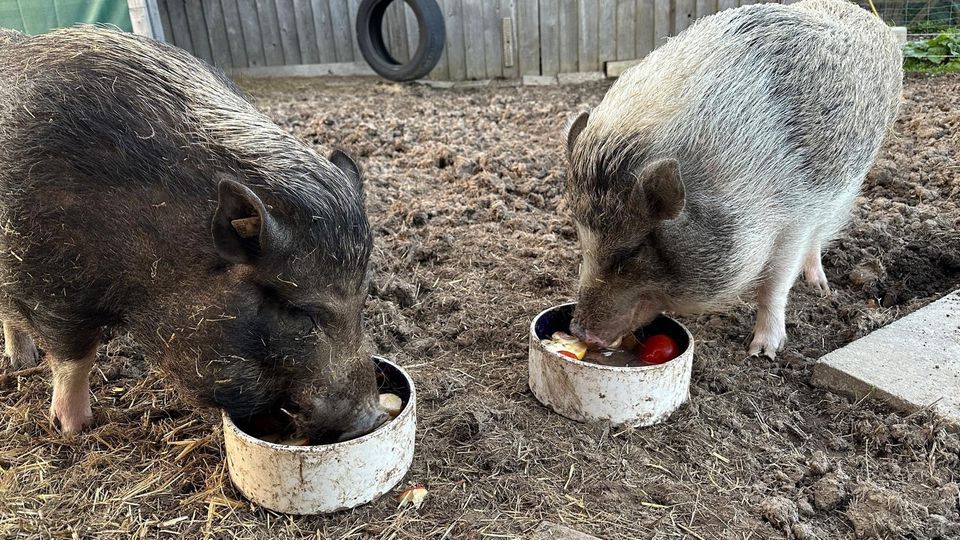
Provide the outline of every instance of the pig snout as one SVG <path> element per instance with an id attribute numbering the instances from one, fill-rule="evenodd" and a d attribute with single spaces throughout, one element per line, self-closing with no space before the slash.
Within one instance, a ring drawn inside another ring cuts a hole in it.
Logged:
<path id="1" fill-rule="evenodd" d="M 570 330 L 572 334 L 582 340 L 591 348 L 604 348 L 608 346 L 609 342 L 586 329 L 578 322 L 575 320 L 570 323 Z"/>
<path id="2" fill-rule="evenodd" d="M 390 418 L 388 414 L 379 403 L 379 394 L 375 392 L 369 393 L 365 392 L 362 397 L 358 396 L 352 404 L 342 401 L 338 404 L 331 404 L 329 398 L 318 398 L 314 400 L 307 421 L 308 426 L 307 430 L 316 438 L 333 442 L 341 442 L 357 438 L 372 432 Z"/>
<path id="3" fill-rule="evenodd" d="M 368 361 L 358 360 L 349 363 L 349 367 L 342 364 L 338 365 L 342 371 L 338 377 L 324 380 L 314 380 L 295 392 L 295 401 L 299 412 L 297 420 L 299 431 L 315 439 L 330 442 L 338 442 L 356 438 L 371 432 L 381 425 L 390 417 L 380 404 L 378 386 L 373 365 Z"/>
<path id="4" fill-rule="evenodd" d="M 604 301 L 605 309 L 595 309 L 596 303 L 585 298 L 578 305 L 574 313 L 573 319 L 570 324 L 570 332 L 593 348 L 606 348 L 611 346 L 624 335 L 653 321 L 662 311 L 660 304 L 649 299 L 640 299 L 635 305 L 622 301 L 613 307 Z"/>
<path id="5" fill-rule="evenodd" d="M 337 437 L 337 442 L 341 442 L 361 437 L 375 430 L 391 419 L 390 415 L 377 404 L 376 407 L 365 411 L 355 418 L 352 424 L 347 426 L 345 431 Z"/>

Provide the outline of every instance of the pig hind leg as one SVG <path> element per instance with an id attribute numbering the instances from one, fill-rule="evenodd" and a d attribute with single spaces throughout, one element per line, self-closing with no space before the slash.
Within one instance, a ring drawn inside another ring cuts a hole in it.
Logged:
<path id="1" fill-rule="evenodd" d="M 810 246 L 804 258 L 803 265 L 803 271 L 804 277 L 807 283 L 815 287 L 825 297 L 831 295 L 831 290 L 822 266 L 822 259 L 820 239 L 818 237 Z"/>
<path id="2" fill-rule="evenodd" d="M 764 355 L 772 359 L 786 342 L 785 313 L 789 292 L 804 262 L 804 245 L 791 238 L 778 241 L 777 246 L 766 266 L 758 291 L 757 319 L 748 351 L 751 356 Z"/>
<path id="3" fill-rule="evenodd" d="M 813 232 L 803 263 L 803 272 L 805 281 L 819 290 L 824 297 L 829 296 L 831 292 L 822 264 L 822 250 L 832 238 L 836 237 L 846 224 L 849 218 L 856 194 L 866 173 L 861 173 L 859 181 L 849 183 L 849 189 L 837 196 L 835 205 L 828 210 L 823 217 L 821 223 Z"/>
<path id="4" fill-rule="evenodd" d="M 39 352 L 32 338 L 18 326 L 6 320 L 3 324 L 5 354 L 9 359 L 11 368 L 15 370 L 28 368 L 36 366 L 39 356 Z"/>
<path id="5" fill-rule="evenodd" d="M 50 419 L 53 424 L 59 423 L 60 428 L 64 434 L 69 435 L 77 433 L 92 422 L 92 412 L 90 400 L 89 374 L 96 358 L 96 349 L 95 345 L 86 355 L 78 359 L 66 359 L 49 354 L 53 381 L 53 393 L 50 411 Z"/>

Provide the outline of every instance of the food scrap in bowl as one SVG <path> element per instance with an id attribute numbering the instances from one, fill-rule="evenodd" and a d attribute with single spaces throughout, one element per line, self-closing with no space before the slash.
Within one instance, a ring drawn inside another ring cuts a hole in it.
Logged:
<path id="1" fill-rule="evenodd" d="M 639 340 L 634 333 L 629 333 L 606 348 L 592 348 L 586 343 L 566 332 L 556 330 L 549 338 L 540 341 L 547 350 L 568 358 L 584 361 L 600 365 L 616 367 L 637 367 L 661 364 L 676 358 L 680 353 L 677 341 L 665 334 L 655 334 Z"/>

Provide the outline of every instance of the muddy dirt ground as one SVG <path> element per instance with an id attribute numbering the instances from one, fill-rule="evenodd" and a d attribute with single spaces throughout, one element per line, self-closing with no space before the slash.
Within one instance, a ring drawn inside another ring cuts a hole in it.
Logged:
<path id="1" fill-rule="evenodd" d="M 76 440 L 65 440 L 47 426 L 48 376 L 38 375 L 5 382 L 0 392 L 0 537 L 371 538 L 524 538 L 542 520 L 559 522 L 604 538 L 960 538 L 960 438 L 926 412 L 904 415 L 868 401 L 856 402 L 812 388 L 809 381 L 815 359 L 928 303 L 960 285 L 960 76 L 907 79 L 901 119 L 868 179 L 849 229 L 825 254 L 824 265 L 835 294 L 827 300 L 802 283 L 795 288 L 788 311 L 789 344 L 775 361 L 746 357 L 744 343 L 752 327 L 752 298 L 725 313 L 684 320 L 698 341 L 689 403 L 663 426 L 625 431 L 567 421 L 537 404 L 526 385 L 527 327 L 542 308 L 572 299 L 579 255 L 576 235 L 560 201 L 565 175 L 559 132 L 569 111 L 598 103 L 609 83 L 559 87 L 504 87 L 456 90 L 353 80 L 255 82 L 247 86 L 273 119 L 326 154 L 335 143 L 348 149 L 366 170 L 369 212 L 376 234 L 376 279 L 365 322 L 380 351 L 408 367 L 419 388 L 418 445 L 413 467 L 401 487 L 422 482 L 430 491 L 422 509 L 399 508 L 393 493 L 363 508 L 330 516 L 291 518 L 253 507 L 228 483 L 217 413 L 190 409 L 145 362 L 137 345 L 122 334 L 104 346 L 92 380 L 96 428 Z"/>

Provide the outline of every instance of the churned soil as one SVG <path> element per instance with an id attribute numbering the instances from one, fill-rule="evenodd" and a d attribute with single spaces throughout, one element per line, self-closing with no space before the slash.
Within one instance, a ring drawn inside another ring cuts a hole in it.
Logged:
<path id="1" fill-rule="evenodd" d="M 369 213 L 376 234 L 375 277 L 365 323 L 380 352 L 406 366 L 418 384 L 418 446 L 412 469 L 398 489 L 420 483 L 430 491 L 421 509 L 397 508 L 396 491 L 367 506 L 329 516 L 287 517 L 250 505 L 228 482 L 217 413 L 188 408 L 144 360 L 137 344 L 121 334 L 104 346 L 92 379 L 96 427 L 76 440 L 63 440 L 45 421 L 51 385 L 43 374 L 0 381 L 0 536 L 6 537 L 367 538 L 524 538 L 543 519 L 605 538 L 960 538 L 960 438 L 929 413 L 900 414 L 870 400 L 858 402 L 810 386 L 811 368 L 819 357 L 936 299 L 960 284 L 960 75 L 907 79 L 901 116 L 866 183 L 850 226 L 825 254 L 824 265 L 835 294 L 826 300 L 804 283 L 794 288 L 788 310 L 789 345 L 775 360 L 747 358 L 744 345 L 752 326 L 752 297 L 723 313 L 683 319 L 697 341 L 690 402 L 662 425 L 633 431 L 571 422 L 540 406 L 527 388 L 527 335 L 530 318 L 546 307 L 573 299 L 579 254 L 575 232 L 561 200 L 565 175 L 560 129 L 570 111 L 599 103 L 609 83 L 554 87 L 495 86 L 471 89 L 440 89 L 367 80 L 302 80 L 247 83 L 259 106 L 284 127 L 324 153 L 339 145 L 355 156 L 365 170 Z"/>

